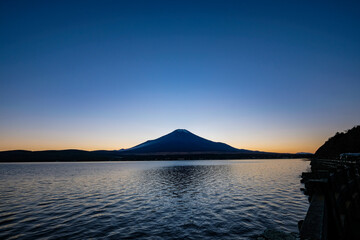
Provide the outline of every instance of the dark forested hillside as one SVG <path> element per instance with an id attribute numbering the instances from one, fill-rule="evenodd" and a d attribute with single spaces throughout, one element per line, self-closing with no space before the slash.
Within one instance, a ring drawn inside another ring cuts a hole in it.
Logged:
<path id="1" fill-rule="evenodd" d="M 332 158 L 337 157 L 342 153 L 359 153 L 360 151 L 360 125 L 354 127 L 353 128 L 341 133 L 337 132 L 334 136 L 330 138 L 316 151 L 315 156 L 318 157 L 330 157 Z"/>

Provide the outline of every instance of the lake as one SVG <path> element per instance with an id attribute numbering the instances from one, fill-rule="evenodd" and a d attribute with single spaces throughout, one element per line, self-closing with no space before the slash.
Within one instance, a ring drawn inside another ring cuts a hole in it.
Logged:
<path id="1" fill-rule="evenodd" d="M 247 239 L 270 228 L 288 232 L 297 232 L 297 222 L 305 217 L 308 206 L 307 197 L 301 192 L 300 175 L 309 168 L 309 161 L 297 159 L 284 159 L 280 160 L 218 160 L 176 161 L 94 162 L 51 163 L 0 163 L 0 239 L 176 239 Z"/>

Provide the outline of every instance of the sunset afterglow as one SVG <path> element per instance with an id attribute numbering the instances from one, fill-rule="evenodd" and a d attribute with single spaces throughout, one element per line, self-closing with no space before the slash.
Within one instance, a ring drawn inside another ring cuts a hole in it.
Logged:
<path id="1" fill-rule="evenodd" d="M 26 149 L 31 150 L 60 149 L 81 149 L 88 150 L 128 148 L 150 139 L 154 139 L 179 128 L 184 128 L 198 135 L 214 141 L 224 142 L 236 148 L 277 152 L 313 152 L 337 131 L 343 131 L 360 123 L 360 86 L 360 25 L 359 4 L 333 3 L 307 5 L 303 2 L 286 2 L 220 1 L 193 2 L 171 1 L 89 1 L 76 3 L 59 1 L 1 1 L 0 6 L 0 63 L 0 150 Z"/>

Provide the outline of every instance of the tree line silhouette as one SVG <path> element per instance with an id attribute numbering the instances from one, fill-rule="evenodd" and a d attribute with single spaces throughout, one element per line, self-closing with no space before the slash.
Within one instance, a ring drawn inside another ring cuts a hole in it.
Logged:
<path id="1" fill-rule="evenodd" d="M 357 125 L 352 128 L 347 130 L 343 132 L 338 132 L 333 136 L 328 139 L 315 153 L 315 156 L 319 158 L 338 158 L 341 153 L 360 153 L 360 125 Z"/>

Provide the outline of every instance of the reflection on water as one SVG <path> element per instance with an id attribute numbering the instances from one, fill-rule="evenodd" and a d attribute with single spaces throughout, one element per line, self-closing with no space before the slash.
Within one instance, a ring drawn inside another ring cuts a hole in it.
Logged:
<path id="1" fill-rule="evenodd" d="M 170 161 L 148 162 L 66 163 L 0 164 L 0 239 L 73 239 L 96 238 L 121 239 L 135 238 L 142 239 L 246 239 L 250 236 L 261 233 L 265 228 L 275 228 L 286 231 L 297 231 L 297 221 L 304 218 L 308 206 L 306 197 L 299 191 L 300 185 L 299 176 L 308 166 L 310 162 L 299 160 L 232 160 L 228 161 Z"/>

